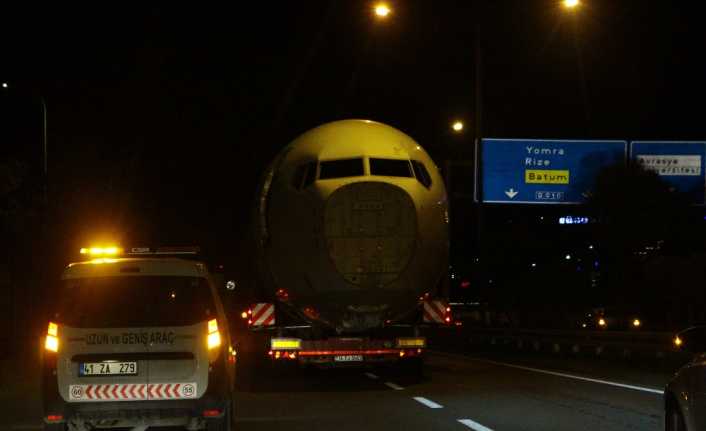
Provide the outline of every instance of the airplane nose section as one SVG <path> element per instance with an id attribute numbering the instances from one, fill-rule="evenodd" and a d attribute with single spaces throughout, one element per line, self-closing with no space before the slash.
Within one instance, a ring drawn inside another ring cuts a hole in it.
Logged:
<path id="1" fill-rule="evenodd" d="M 348 283 L 363 288 L 382 287 L 398 279 L 409 263 L 414 253 L 417 230 L 417 217 L 415 204 L 407 192 L 392 184 L 380 182 L 358 182 L 343 186 L 332 193 L 326 203 L 324 214 L 324 230 L 329 254 L 337 271 Z"/>

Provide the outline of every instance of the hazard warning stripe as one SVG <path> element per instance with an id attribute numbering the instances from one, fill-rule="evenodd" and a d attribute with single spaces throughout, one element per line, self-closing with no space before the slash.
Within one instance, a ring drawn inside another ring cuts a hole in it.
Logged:
<path id="1" fill-rule="evenodd" d="M 268 317 L 267 317 L 263 320 L 262 321 L 261 325 L 264 326 L 269 326 L 274 324 L 274 321 L 275 317 L 274 313 L 275 312 L 271 312 Z M 274 307 L 273 310 L 274 311 Z"/>
<path id="2" fill-rule="evenodd" d="M 267 326 L 274 325 L 275 321 L 274 308 L 274 304 L 268 303 L 257 303 L 253 308 L 252 319 L 252 326 Z"/>
<path id="3" fill-rule="evenodd" d="M 270 309 L 270 304 L 264 303 L 258 303 L 260 304 L 256 304 L 253 310 L 253 314 L 252 316 L 253 322 L 256 322 L 256 324 L 261 321 L 262 321 L 263 317 L 264 317 L 268 316 Z"/>
<path id="4" fill-rule="evenodd" d="M 195 398 L 197 395 L 197 383 L 164 383 L 142 384 L 108 384 L 74 385 L 69 385 L 69 397 L 70 401 L 118 401 L 151 400 L 172 399 L 182 399 Z"/>
<path id="5" fill-rule="evenodd" d="M 440 321 L 440 317 L 439 316 L 438 317 L 434 308 L 429 302 L 425 302 L 423 307 L 424 311 L 424 320 L 428 322 L 433 322 Z"/>
<path id="6" fill-rule="evenodd" d="M 446 310 L 447 304 L 443 301 L 435 300 L 433 301 L 425 301 L 423 304 L 423 317 L 425 322 L 445 323 Z"/>

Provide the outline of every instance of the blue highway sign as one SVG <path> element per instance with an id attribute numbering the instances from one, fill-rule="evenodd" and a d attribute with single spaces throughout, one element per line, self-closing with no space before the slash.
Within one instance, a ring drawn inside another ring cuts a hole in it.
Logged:
<path id="1" fill-rule="evenodd" d="M 597 175 L 604 168 L 612 165 L 627 162 L 627 141 L 583 140 L 537 140 L 515 139 L 483 139 L 481 146 L 481 179 L 482 203 L 557 204 L 580 204 L 585 202 L 593 189 Z"/>
<path id="2" fill-rule="evenodd" d="M 680 141 L 633 141 L 631 145 L 631 158 L 644 167 L 657 173 L 660 177 L 677 191 L 684 194 L 692 204 L 701 205 L 706 204 L 706 178 L 704 164 L 706 157 L 706 142 Z"/>

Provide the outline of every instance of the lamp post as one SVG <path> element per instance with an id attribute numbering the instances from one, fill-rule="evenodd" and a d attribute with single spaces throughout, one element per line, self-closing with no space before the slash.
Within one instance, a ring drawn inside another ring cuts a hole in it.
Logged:
<path id="1" fill-rule="evenodd" d="M 482 18 L 483 14 L 482 5 L 484 4 L 482 0 L 476 0 L 475 5 L 476 10 L 474 23 L 475 31 L 474 56 L 474 125 L 473 125 L 475 141 L 475 176 L 474 187 L 476 191 L 477 202 L 476 208 L 476 246 L 479 251 L 483 249 L 484 215 L 482 184 L 482 152 L 481 143 L 483 131 L 483 47 Z M 583 5 L 581 0 L 560 0 L 562 9 L 567 13 L 576 13 Z M 585 80 L 582 79 L 583 100 L 587 101 L 587 92 L 585 86 Z M 449 162 L 446 167 L 450 171 L 453 162 Z M 583 68 L 581 67 L 580 73 L 583 74 Z M 589 116 L 587 111 L 587 122 Z"/>
<path id="2" fill-rule="evenodd" d="M 44 204 L 48 204 L 48 148 L 47 125 L 47 106 L 45 98 L 40 94 L 38 97 L 41 106 L 42 124 L 42 164 Z M 12 86 L 7 82 L 0 83 L 0 87 L 5 90 L 9 90 Z"/>
<path id="3" fill-rule="evenodd" d="M 43 164 L 44 186 L 45 204 L 49 203 L 48 202 L 48 150 L 47 127 L 47 108 L 46 101 L 43 96 L 39 96 L 42 109 L 42 132 L 43 154 Z"/>
<path id="4" fill-rule="evenodd" d="M 591 110 L 589 101 L 589 97 L 584 67 L 581 49 L 579 37 L 578 24 L 576 20 L 573 21 L 574 26 L 575 38 L 574 37 L 578 66 L 578 71 L 580 83 L 580 87 L 581 95 L 583 100 L 584 116 L 586 130 L 590 135 L 591 129 Z M 569 13 L 576 13 L 583 6 L 581 0 L 562 0 L 563 9 Z"/>

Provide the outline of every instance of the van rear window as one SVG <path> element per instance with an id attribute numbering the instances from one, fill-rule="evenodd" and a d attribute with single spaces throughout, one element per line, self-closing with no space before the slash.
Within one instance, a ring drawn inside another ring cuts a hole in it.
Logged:
<path id="1" fill-rule="evenodd" d="M 364 175 L 363 159 L 358 158 L 356 159 L 350 159 L 321 161 L 320 164 L 320 170 L 319 179 L 328 179 L 345 177 L 360 176 Z"/>
<path id="2" fill-rule="evenodd" d="M 217 315 L 207 280 L 197 277 L 171 276 L 112 276 L 108 277 L 84 278 L 64 280 L 62 288 L 58 295 L 59 303 L 54 316 L 55 321 L 69 326 L 89 328 L 173 326 L 192 325 L 209 319 Z"/>

